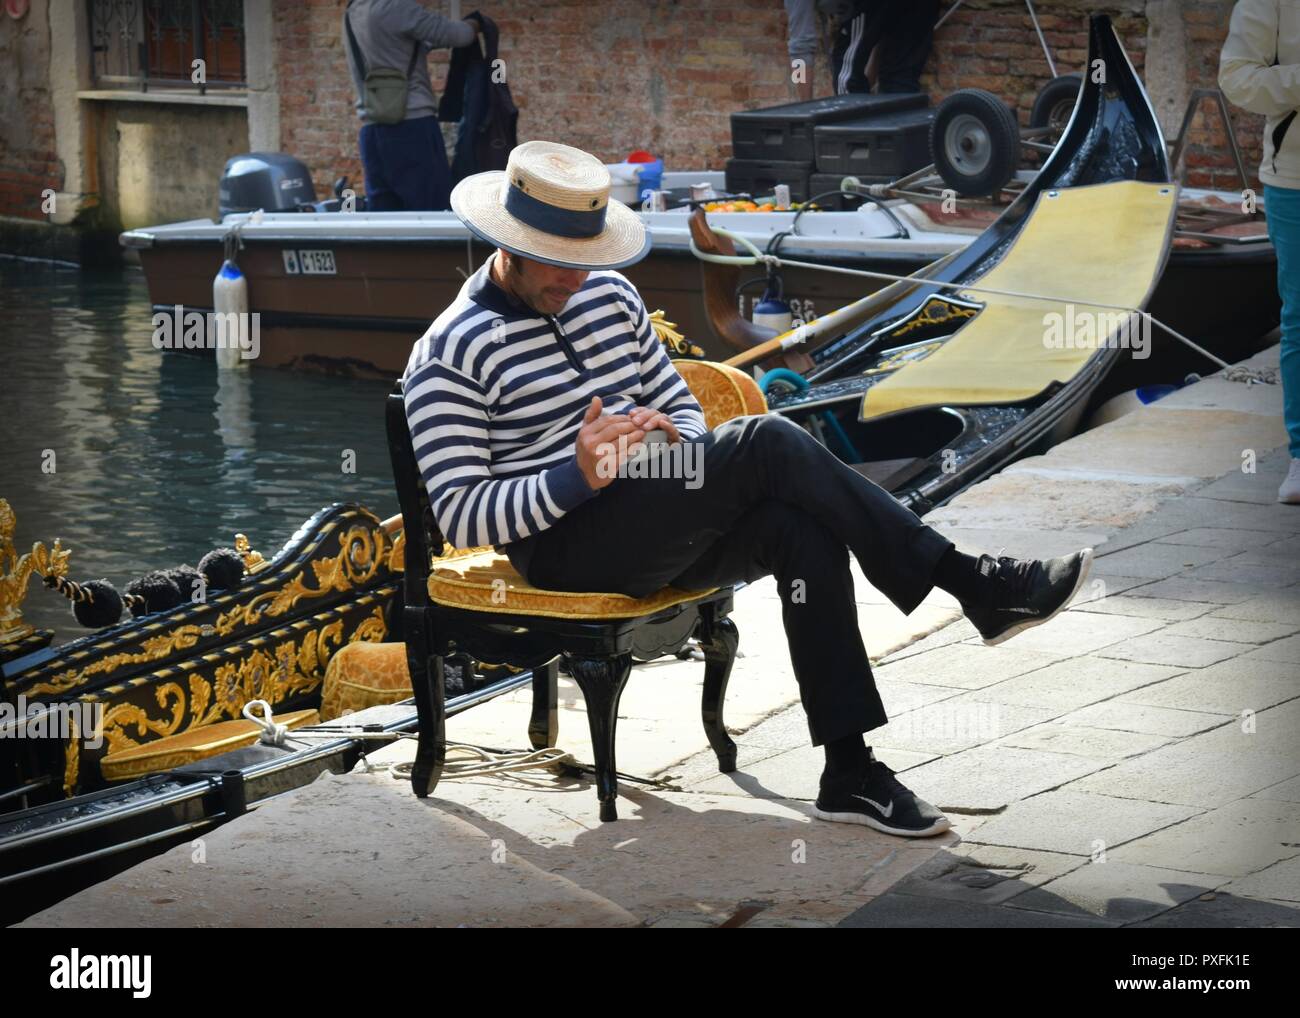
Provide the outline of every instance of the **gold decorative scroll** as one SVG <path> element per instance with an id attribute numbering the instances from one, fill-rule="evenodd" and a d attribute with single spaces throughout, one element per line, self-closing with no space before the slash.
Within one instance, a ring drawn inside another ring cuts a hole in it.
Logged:
<path id="1" fill-rule="evenodd" d="M 23 639 L 34 632 L 34 628 L 22 620 L 21 606 L 27 595 L 28 581 L 33 573 L 45 576 L 66 576 L 70 551 L 63 549 L 57 538 L 50 550 L 38 542 L 33 545 L 31 551 L 19 556 L 14 543 L 16 516 L 7 500 L 0 498 L 0 643 L 8 643 Z"/>
<path id="2" fill-rule="evenodd" d="M 81 668 L 72 668 L 58 674 L 46 682 L 35 684 L 25 691 L 28 696 L 64 693 L 98 674 L 105 673 L 110 674 L 125 666 L 157 660 L 167 657 L 175 651 L 195 646 L 201 634 L 201 627 L 196 625 L 183 625 L 170 632 L 143 640 L 139 651 L 108 655 Z"/>
<path id="3" fill-rule="evenodd" d="M 917 316 L 905 322 L 893 331 L 892 337 L 901 337 L 916 329 L 934 325 L 941 325 L 954 320 L 972 318 L 979 309 L 961 307 L 939 299 L 930 299 Z"/>
<path id="4" fill-rule="evenodd" d="M 263 617 L 275 617 L 283 614 L 305 599 L 317 598 L 332 592 L 345 592 L 368 583 L 385 565 L 390 542 L 382 527 L 359 524 L 348 529 L 340 538 L 341 551 L 331 559 L 309 561 L 316 585 L 309 586 L 303 571 L 277 590 L 265 592 L 218 618 L 215 628 L 220 635 L 229 635 L 239 624 L 250 624 Z"/>
<path id="5" fill-rule="evenodd" d="M 155 694 L 163 715 L 154 716 L 135 704 L 118 704 L 105 711 L 103 726 L 106 752 L 116 752 L 174 734 L 242 716 L 243 706 L 252 700 L 263 699 L 273 706 L 319 687 L 330 659 L 341 645 L 344 623 L 340 618 L 299 636 L 273 644 L 250 647 L 239 659 L 221 663 L 208 676 L 195 671 L 188 676 L 188 695 L 177 682 L 164 683 Z M 376 606 L 356 629 L 349 640 L 381 641 L 388 633 L 381 606 Z"/>

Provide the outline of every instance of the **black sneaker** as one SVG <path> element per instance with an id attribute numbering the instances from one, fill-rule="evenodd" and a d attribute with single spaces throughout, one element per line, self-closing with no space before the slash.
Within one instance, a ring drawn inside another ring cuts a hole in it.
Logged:
<path id="1" fill-rule="evenodd" d="M 875 758 L 868 749 L 869 762 L 864 776 L 854 781 L 840 782 L 824 774 L 819 795 L 814 806 L 814 815 L 823 820 L 861 824 L 892 835 L 907 837 L 927 837 L 946 832 L 950 826 L 948 819 L 935 807 L 916 796 L 901 783 L 889 767 Z"/>
<path id="2" fill-rule="evenodd" d="M 1093 557 L 1092 548 L 1086 548 L 1071 555 L 1048 560 L 1018 560 L 1006 557 L 979 556 L 978 571 L 987 578 L 986 592 L 978 602 L 962 603 L 964 614 L 975 625 L 986 645 L 997 645 L 1025 630 L 1046 622 L 1065 609 L 1086 580 Z"/>

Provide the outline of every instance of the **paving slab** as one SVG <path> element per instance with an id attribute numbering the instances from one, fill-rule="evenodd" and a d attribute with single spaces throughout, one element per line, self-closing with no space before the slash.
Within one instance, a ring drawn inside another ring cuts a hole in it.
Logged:
<path id="1" fill-rule="evenodd" d="M 1268 545 L 1263 550 L 1272 555 L 1289 560 L 1300 560 L 1300 536 L 1292 536 Z"/>
<path id="2" fill-rule="evenodd" d="M 1148 482 L 1165 477 L 1180 485 L 1190 478 L 1207 481 L 1241 468 L 1243 448 L 1265 453 L 1286 441 L 1280 420 L 1257 413 L 1223 409 L 1181 409 L 1172 403 L 1162 407 L 1154 404 L 1055 446 L 1039 463 L 1029 461 L 1008 471 L 1028 471 L 1043 467 L 1093 471 L 1102 477 Z M 1196 435 L 1195 442 L 1188 442 L 1187 435 Z"/>
<path id="3" fill-rule="evenodd" d="M 1099 656 L 1114 659 L 1185 668 L 1203 668 L 1239 655 L 1254 648 L 1249 644 L 1174 635 L 1163 629 L 1094 651 Z"/>
<path id="4" fill-rule="evenodd" d="M 1164 523 L 1177 528 L 1188 528 L 1209 525 L 1231 529 L 1275 531 L 1280 537 L 1295 534 L 1297 525 L 1295 507 L 1277 503 L 1275 498 L 1277 485 L 1285 473 L 1285 468 L 1272 477 L 1261 476 L 1261 484 L 1273 484 L 1274 500 L 1261 504 L 1230 501 L 1203 497 L 1197 491 L 1163 503 L 1160 508 Z"/>
<path id="5" fill-rule="evenodd" d="M 908 773 L 908 786 L 940 808 L 966 812 L 993 812 L 1003 810 L 1011 803 L 1068 783 L 1106 766 L 1103 762 L 1074 755 L 1008 747 L 983 745 L 938 759 L 915 768 Z"/>
<path id="6" fill-rule="evenodd" d="M 1114 928 L 1118 923 L 1094 918 L 1065 916 L 1048 913 L 1034 913 L 990 904 L 952 901 L 896 892 L 890 892 L 878 896 L 839 923 L 841 928 Z"/>
<path id="7" fill-rule="evenodd" d="M 1129 731 L 1087 726 L 1070 721 L 1068 716 L 1013 733 L 999 740 L 1000 745 L 1085 756 L 1112 762 L 1139 755 L 1168 744 L 1171 738 Z"/>
<path id="8" fill-rule="evenodd" d="M 1300 619 L 1300 586 L 1265 592 L 1236 603 L 1213 607 L 1209 614 L 1213 617 L 1290 624 Z"/>
<path id="9" fill-rule="evenodd" d="M 1205 615 L 1175 623 L 1164 630 L 1165 635 L 1261 645 L 1284 639 L 1300 630 L 1300 618 L 1291 623 L 1230 619 Z"/>
<path id="10" fill-rule="evenodd" d="M 982 699 L 976 692 L 964 694 L 891 718 L 888 724 L 870 733 L 870 741 L 876 746 L 934 755 L 953 754 L 972 747 L 993 742 L 1008 734 L 1042 723 L 1054 715 L 1049 709 L 1006 704 Z"/>
<path id="11" fill-rule="evenodd" d="M 1088 613 L 1113 614 L 1172 622 L 1196 619 L 1214 610 L 1213 604 L 1122 594 L 1111 594 L 1079 604 L 1071 610 Z"/>
<path id="12" fill-rule="evenodd" d="M 1254 799 L 1241 799 L 1217 809 L 1202 813 L 1176 825 L 1135 840 L 1107 852 L 1112 861 L 1173 868 L 1191 872 L 1243 877 L 1300 854 L 1300 804 Z"/>
<path id="13" fill-rule="evenodd" d="M 1127 593 L 1135 597 L 1148 597 L 1204 603 L 1214 606 L 1222 606 L 1246 601 L 1259 596 L 1259 588 L 1253 585 L 1212 580 L 1196 579 L 1184 576 L 1174 576 L 1129 589 Z"/>
<path id="14" fill-rule="evenodd" d="M 1107 861 L 1081 866 L 1039 887 L 1028 890 L 1008 903 L 1011 908 L 1073 916 L 1090 916 L 1123 924 L 1128 924 L 1155 917 L 1176 906 L 1213 890 L 1225 881 L 1218 875 L 1190 873 L 1160 867 L 1136 865 Z"/>
<path id="15" fill-rule="evenodd" d="M 1253 718 L 1254 732 L 1242 731 L 1248 725 L 1240 720 L 1128 760 L 1079 781 L 1072 790 L 1093 792 L 1119 797 L 1211 808 L 1221 807 L 1294 776 L 1299 771 L 1293 714 L 1286 705 L 1261 712 Z"/>
<path id="16" fill-rule="evenodd" d="M 1191 578 L 1249 584 L 1259 587 L 1288 587 L 1300 582 L 1300 567 L 1294 564 L 1276 560 L 1266 563 L 1259 562 L 1251 554 L 1242 554 L 1233 557 L 1212 562 L 1186 570 L 1184 574 Z"/>
<path id="17" fill-rule="evenodd" d="M 1300 907 L 1288 902 L 1262 901 L 1218 892 L 1193 899 L 1154 918 L 1133 923 L 1131 928 L 1191 928 L 1195 929 L 1216 928 L 1300 928 Z"/>
<path id="18" fill-rule="evenodd" d="M 1262 660 L 1249 661 L 1238 657 L 1204 668 L 1191 670 L 1170 679 L 1126 693 L 1119 698 L 1122 702 L 1238 716 L 1248 709 L 1257 712 L 1289 701 L 1300 695 L 1300 684 L 1296 680 L 1294 667 L 1281 662 Z"/>
<path id="19" fill-rule="evenodd" d="M 1182 669 L 1167 666 L 1121 661 L 1092 656 L 1085 656 L 1046 666 L 1035 671 L 979 690 L 979 699 L 1016 706 L 1035 707 L 1049 710 L 1056 716 L 1160 681 L 1180 673 Z"/>
<path id="20" fill-rule="evenodd" d="M 1256 650 L 1252 651 L 1245 656 L 1248 661 L 1260 660 L 1281 662 L 1293 665 L 1300 665 L 1300 636 L 1292 636 L 1269 643 Z"/>
<path id="21" fill-rule="evenodd" d="M 1300 803 L 1300 775 L 1252 794 L 1250 798 L 1257 798 Z"/>
<path id="22" fill-rule="evenodd" d="M 978 689 L 1059 661 L 1066 656 L 1019 646 L 1014 648 L 985 646 L 981 643 L 957 643 L 937 647 L 924 653 L 889 659 L 874 671 L 878 679 L 965 689 Z"/>
<path id="23" fill-rule="evenodd" d="M 1215 728 L 1237 719 L 1228 715 L 1145 705 L 1129 702 L 1120 698 L 1090 705 L 1065 715 L 1057 720 L 1064 725 L 1109 729 L 1124 732 L 1145 733 L 1158 736 L 1185 737 Z"/>
<path id="24" fill-rule="evenodd" d="M 1276 531 L 1256 531 L 1227 529 L 1220 527 L 1196 527 L 1178 531 L 1153 539 L 1158 543 L 1170 543 L 1220 549 L 1227 552 L 1236 552 L 1268 546 L 1275 546 L 1279 540 Z M 1201 489 L 1202 494 L 1207 489 Z"/>
<path id="25" fill-rule="evenodd" d="M 1106 557 L 1107 568 L 1132 576 L 1162 579 L 1192 568 L 1217 561 L 1233 553 L 1211 546 L 1153 542 L 1122 550 Z"/>
<path id="26" fill-rule="evenodd" d="M 1089 860 L 1080 856 L 963 842 L 939 852 L 896 884 L 892 890 L 911 895 L 980 904 L 999 904 L 1086 864 Z"/>
<path id="27" fill-rule="evenodd" d="M 1110 852 L 1114 847 L 1181 822 L 1202 812 L 1194 807 L 1156 803 L 1072 791 L 1068 789 L 1058 789 L 1013 803 L 1000 815 L 989 818 L 971 837 L 975 842 L 1093 857 Z"/>
<path id="28" fill-rule="evenodd" d="M 1234 879 L 1223 888 L 1226 892 L 1241 896 L 1277 901 L 1300 902 L 1300 853 L 1246 876 Z"/>
<path id="29" fill-rule="evenodd" d="M 1113 531 L 1136 523 L 1168 499 L 1184 491 L 1187 478 L 1111 477 L 1090 468 L 1078 475 L 1054 461 L 1051 454 L 1027 458 L 959 495 L 945 506 L 928 513 L 926 519 L 940 529 L 951 527 L 966 533 L 983 532 L 992 551 L 1004 546 L 1013 551 L 1031 534 L 1068 535 L 1069 541 L 1093 544 Z"/>

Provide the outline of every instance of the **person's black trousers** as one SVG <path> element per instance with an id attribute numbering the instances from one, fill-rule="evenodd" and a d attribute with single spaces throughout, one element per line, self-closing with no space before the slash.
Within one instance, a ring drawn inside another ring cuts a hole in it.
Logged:
<path id="1" fill-rule="evenodd" d="M 640 597 L 669 585 L 697 591 L 775 575 L 793 667 L 814 746 L 879 727 L 887 722 L 860 634 L 847 552 L 852 551 L 869 581 L 907 614 L 931 591 L 934 568 L 952 544 L 884 490 L 846 465 L 791 420 L 774 414 L 735 418 L 687 444 L 700 447 L 692 454 L 666 461 L 699 471 L 693 478 L 621 476 L 547 530 L 504 546 L 514 566 L 535 587 L 554 590 L 615 592 Z"/>
<path id="2" fill-rule="evenodd" d="M 450 208 L 451 175 L 439 122 L 435 115 L 404 120 L 392 125 L 364 124 L 359 133 L 359 150 L 363 166 L 368 211 L 425 211 L 444 210 Z"/>
<path id="3" fill-rule="evenodd" d="M 844 22 L 836 32 L 831 61 L 833 87 L 836 94 L 870 92 L 866 70 L 872 50 L 880 43 L 881 49 L 877 72 L 877 93 L 916 93 L 921 91 L 920 78 L 932 47 L 933 27 L 938 15 L 938 0 L 858 0 L 856 16 Z"/>

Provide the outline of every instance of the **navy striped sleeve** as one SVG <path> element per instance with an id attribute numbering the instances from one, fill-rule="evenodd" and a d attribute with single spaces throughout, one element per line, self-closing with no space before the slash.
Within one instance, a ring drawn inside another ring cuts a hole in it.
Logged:
<path id="1" fill-rule="evenodd" d="M 629 286 L 624 291 L 624 303 L 634 324 L 636 339 L 638 343 L 642 393 L 638 401 L 640 405 L 664 412 L 673 420 L 683 441 L 703 436 L 708 431 L 701 407 L 674 366 L 651 324 L 643 302 L 634 289 Z"/>
<path id="2" fill-rule="evenodd" d="M 457 548 L 507 544 L 548 528 L 570 510 L 597 494 L 586 482 L 574 454 L 567 462 L 526 476 L 494 479 L 491 471 L 488 402 L 482 386 L 473 378 L 434 357 L 421 365 L 404 380 L 404 403 L 416 458 L 435 519 L 447 540 Z"/>

